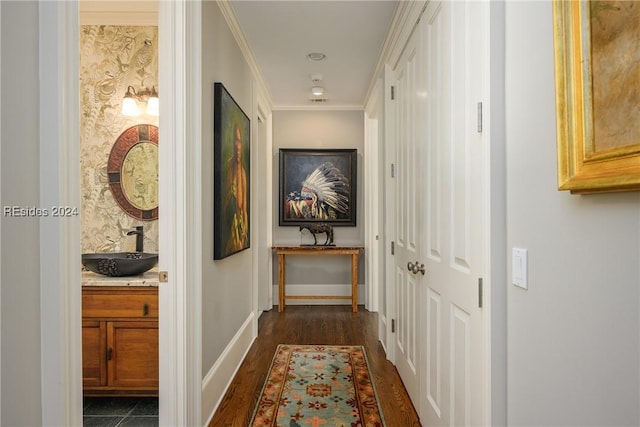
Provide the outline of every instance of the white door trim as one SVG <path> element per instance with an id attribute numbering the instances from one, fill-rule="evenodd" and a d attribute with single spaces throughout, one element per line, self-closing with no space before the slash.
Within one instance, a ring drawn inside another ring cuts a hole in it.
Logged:
<path id="1" fill-rule="evenodd" d="M 484 226 L 488 234 L 485 251 L 489 254 L 485 268 L 486 272 L 484 298 L 486 305 L 483 328 L 486 334 L 483 340 L 485 348 L 485 373 L 487 377 L 485 395 L 487 399 L 484 403 L 486 410 L 485 425 L 507 426 L 507 411 L 506 406 L 507 394 L 507 357 L 507 314 L 506 310 L 507 276 L 506 215 L 506 148 L 505 69 L 505 2 L 491 2 L 484 11 L 488 16 L 483 17 L 489 28 L 485 33 L 485 44 L 488 48 L 488 60 L 484 62 L 488 68 L 484 74 L 488 80 L 484 82 L 487 97 L 490 101 L 484 119 L 487 124 L 486 137 L 489 142 L 484 160 L 489 166 L 485 168 L 486 175 L 484 179 L 488 190 Z"/>
<path id="2" fill-rule="evenodd" d="M 173 426 L 181 425 L 190 426 L 201 425 L 202 370 L 201 365 L 201 289 L 202 285 L 201 174 L 201 4 L 199 0 L 177 0 L 169 2 L 160 2 L 159 15 L 159 85 L 163 88 L 159 122 L 160 136 L 159 163 L 160 167 L 159 188 L 159 269 L 169 273 L 169 283 L 161 283 L 159 291 L 160 305 L 160 425 Z"/>
<path id="3" fill-rule="evenodd" d="M 379 273 L 382 260 L 380 253 L 380 228 L 379 209 L 381 205 L 379 188 L 382 181 L 380 174 L 379 161 L 381 149 L 381 140 L 379 132 L 380 106 L 379 94 L 381 83 L 378 79 L 365 108 L 365 115 L 364 119 L 365 135 L 364 163 L 366 175 L 364 181 L 365 193 L 365 250 L 368 255 L 365 258 L 366 271 L 365 292 L 365 307 L 370 311 L 379 312 L 379 303 L 380 281 Z"/>
<path id="4" fill-rule="evenodd" d="M 395 270 L 395 263 L 391 249 L 396 239 L 395 230 L 396 215 L 395 210 L 396 203 L 395 198 L 395 183 L 391 175 L 391 171 L 395 164 L 395 121 L 393 101 L 390 96 L 394 80 L 394 73 L 388 64 L 384 69 L 383 80 L 383 93 L 384 147 L 383 151 L 384 161 L 383 183 L 384 187 L 384 217 L 383 230 L 385 246 L 382 251 L 385 264 L 385 288 L 386 316 L 387 320 L 386 327 L 386 344 L 387 358 L 395 364 L 394 336 L 393 325 L 396 315 L 396 299 L 394 286 L 395 280 L 394 274 Z"/>
<path id="5" fill-rule="evenodd" d="M 160 425 L 199 425 L 202 387 L 201 365 L 200 246 L 200 167 L 198 154 L 200 145 L 200 1 L 160 2 L 160 84 L 163 88 L 160 122 L 161 126 L 160 175 L 160 268 L 169 271 L 170 282 L 160 286 Z M 40 225 L 41 339 L 42 418 L 49 425 L 82 425 L 81 333 L 80 218 L 54 221 L 42 217 Z M 77 2 L 39 2 L 40 76 L 40 205 L 80 206 L 79 90 L 78 86 L 79 30 Z M 54 163 L 43 159 L 57 159 Z"/>
<path id="6" fill-rule="evenodd" d="M 273 288 L 272 283 L 273 259 L 271 250 L 272 244 L 273 199 L 267 196 L 265 206 L 260 206 L 258 194 L 261 190 L 267 195 L 272 194 L 272 147 L 271 126 L 272 118 L 268 101 L 260 87 L 259 82 L 254 81 L 254 89 L 255 111 L 252 117 L 256 118 L 252 131 L 252 153 L 266 153 L 266 158 L 251 156 L 252 171 L 260 171 L 261 175 L 254 173 L 252 185 L 251 198 L 252 214 L 252 224 L 265 225 L 264 241 L 259 241 L 259 235 L 257 227 L 252 227 L 253 267 L 253 311 L 255 315 L 254 336 L 258 336 L 257 321 L 264 310 L 270 310 L 273 305 Z M 267 299 L 265 308 L 262 305 L 259 296 L 263 291 Z M 266 261 L 267 271 L 261 271 L 262 261 Z M 258 122 L 263 123 L 262 129 L 265 134 L 264 139 L 259 130 L 260 126 Z M 265 148 L 258 147 L 261 141 L 265 141 Z M 256 162 L 263 162 L 263 166 L 257 166 Z"/>
<path id="7" fill-rule="evenodd" d="M 46 425 L 82 425 L 81 328 L 80 217 L 65 218 L 40 217 L 40 230 L 41 360 L 41 416 Z M 78 85 L 79 63 L 78 2 L 39 2 L 39 10 L 40 140 L 40 206 L 66 206 L 80 208 L 79 89 Z"/>

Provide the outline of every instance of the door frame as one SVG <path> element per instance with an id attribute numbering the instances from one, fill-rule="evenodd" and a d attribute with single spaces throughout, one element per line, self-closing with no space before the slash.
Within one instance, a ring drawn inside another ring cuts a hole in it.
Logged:
<path id="1" fill-rule="evenodd" d="M 252 203 L 259 209 L 252 209 L 252 223 L 266 226 L 264 242 L 259 240 L 257 227 L 252 227 L 252 242 L 256 242 L 256 246 L 253 251 L 253 258 L 254 290 L 253 303 L 255 319 L 254 326 L 254 336 L 257 336 L 257 321 L 264 310 L 270 310 L 273 306 L 273 288 L 272 284 L 273 260 L 271 249 L 273 236 L 272 224 L 273 218 L 273 199 L 268 196 L 272 194 L 272 182 L 273 170 L 272 153 L 273 149 L 272 134 L 272 116 L 267 97 L 260 89 L 260 85 L 254 84 L 254 97 L 257 101 L 254 114 L 251 116 L 257 118 L 252 128 L 252 153 L 266 153 L 266 157 L 261 166 L 254 164 L 251 171 L 260 171 L 262 175 L 252 172 L 252 187 L 258 191 L 251 191 Z M 266 196 L 265 206 L 259 206 L 257 194 L 262 190 Z M 261 306 L 260 294 L 266 297 L 266 307 Z M 261 140 L 265 143 L 264 151 L 258 147 Z M 261 271 L 261 266 L 266 262 L 266 271 Z M 264 139 L 260 133 L 260 129 L 264 130 Z M 254 162 L 256 156 L 252 156 L 251 161 Z"/>
<path id="2" fill-rule="evenodd" d="M 160 138 L 166 141 L 159 149 L 159 211 L 159 270 L 169 272 L 169 280 L 159 287 L 160 311 L 160 425 L 201 425 L 202 413 L 202 257 L 202 209 L 201 204 L 202 184 L 201 161 L 202 97 L 201 60 L 201 0 L 175 0 L 169 2 L 159 1 L 159 85 L 164 88 L 160 111 Z"/>
<path id="3" fill-rule="evenodd" d="M 160 247 L 159 268 L 169 272 L 169 281 L 160 285 L 160 425 L 199 425 L 201 421 L 201 292 L 200 187 L 200 77 L 200 1 L 177 0 L 159 4 L 159 49 L 160 85 L 164 88 L 160 116 L 162 126 L 161 137 L 167 141 L 160 150 Z M 41 354 L 41 418 L 53 425 L 82 425 L 81 282 L 79 263 L 81 231 L 79 217 L 62 221 L 40 220 Z M 80 206 L 79 90 L 77 77 L 79 69 L 79 19 L 77 2 L 39 2 L 40 118 L 40 202 L 42 206 Z"/>
<path id="4" fill-rule="evenodd" d="M 365 259 L 366 281 L 365 308 L 370 311 L 379 312 L 381 307 L 379 300 L 381 286 L 380 273 L 384 266 L 384 259 L 380 251 L 382 234 L 380 230 L 380 207 L 382 206 L 380 198 L 380 187 L 383 180 L 377 173 L 379 169 L 381 140 L 380 131 L 380 121 L 381 111 L 379 98 L 381 82 L 378 81 L 373 90 L 370 98 L 365 109 L 364 121 L 365 139 L 365 144 L 363 160 L 365 175 L 364 181 L 365 199 L 365 250 L 368 255 Z M 386 324 L 386 315 L 383 311 L 380 316 L 380 325 Z"/>
<path id="5" fill-rule="evenodd" d="M 40 301 L 41 418 L 53 425 L 82 425 L 81 273 L 80 268 L 80 217 L 76 216 L 57 221 L 44 217 L 40 218 Z M 38 2 L 39 65 L 40 85 L 39 91 L 40 163 L 39 168 L 40 206 L 59 206 L 80 207 L 80 176 L 79 89 L 78 85 L 79 63 L 78 2 Z"/>
<path id="6" fill-rule="evenodd" d="M 391 66 L 386 64 L 383 77 L 383 95 L 384 111 L 383 115 L 384 125 L 384 145 L 381 150 L 384 161 L 383 180 L 384 194 L 384 213 L 383 226 L 385 239 L 384 240 L 385 246 L 382 252 L 385 268 L 385 284 L 384 288 L 386 308 L 386 345 L 387 357 L 392 363 L 396 363 L 394 340 L 393 334 L 395 333 L 394 323 L 397 316 L 396 311 L 396 297 L 394 284 L 395 282 L 395 267 L 393 249 L 396 240 L 395 227 L 396 215 L 395 211 L 396 201 L 394 177 L 392 171 L 396 162 L 395 137 L 395 130 L 396 122 L 394 117 L 395 109 L 391 95 L 394 84 L 394 74 Z"/>

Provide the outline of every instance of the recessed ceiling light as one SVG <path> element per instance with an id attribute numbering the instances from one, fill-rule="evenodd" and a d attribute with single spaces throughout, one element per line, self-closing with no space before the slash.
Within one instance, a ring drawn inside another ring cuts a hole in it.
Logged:
<path id="1" fill-rule="evenodd" d="M 311 52 L 313 53 L 309 53 L 307 56 L 308 59 L 314 61 L 321 61 L 325 59 L 326 57 L 327 56 L 323 53 L 319 52 Z"/>

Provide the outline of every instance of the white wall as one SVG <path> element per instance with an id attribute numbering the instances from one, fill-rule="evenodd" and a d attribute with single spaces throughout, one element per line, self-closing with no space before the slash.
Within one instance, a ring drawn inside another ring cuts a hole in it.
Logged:
<path id="1" fill-rule="evenodd" d="M 203 235 L 202 248 L 203 281 L 202 286 L 202 311 L 203 325 L 202 330 L 203 374 L 207 373 L 218 359 L 252 312 L 252 248 L 235 254 L 222 260 L 213 261 L 213 161 L 214 157 L 213 142 L 213 114 L 214 82 L 222 82 L 234 99 L 247 115 L 251 116 L 255 97 L 252 93 L 253 82 L 250 70 L 216 2 L 202 2 L 202 9 L 202 79 L 203 83 L 202 110 L 202 147 L 202 202 L 203 218 L 202 231 Z"/>
<path id="2" fill-rule="evenodd" d="M 611 426 L 639 425 L 640 297 L 640 192 L 583 196 L 557 191 L 556 174 L 556 135 L 553 48 L 552 2 L 506 2 L 507 227 L 507 248 L 520 247 L 529 250 L 529 291 L 507 285 L 507 343 L 507 425 L 552 426 L 577 425 Z"/>
<path id="3" fill-rule="evenodd" d="M 4 426 L 33 426 L 42 425 L 41 414 L 40 285 L 39 270 L 39 218 L 35 216 L 27 217 L 7 217 L 3 213 L 1 219 L 2 223 L 1 322 L 2 326 L 1 347 L 1 398 L 2 417 L 0 423 Z M 1 86 L 2 97 L 1 162 L 1 206 L 39 207 L 39 117 L 38 68 L 38 2 L 0 2 L 2 40 L 1 61 L 2 65 Z M 36 29 L 25 32 L 25 28 Z"/>
<path id="4" fill-rule="evenodd" d="M 364 148 L 364 111 L 347 110 L 278 110 L 273 112 L 273 200 L 279 200 L 279 149 L 284 148 L 293 148 L 312 149 L 355 148 L 358 152 L 358 165 L 356 227 L 334 227 L 334 244 L 346 246 L 355 245 L 360 246 L 364 244 L 364 211 L 363 170 L 362 155 Z M 351 265 L 347 257 L 325 257 L 321 260 L 303 256 L 295 257 L 295 261 L 289 261 L 289 255 L 286 268 L 287 293 L 291 295 L 338 295 L 344 288 L 350 295 Z M 301 236 L 298 226 L 278 226 L 279 210 L 279 202 L 273 204 L 273 239 L 275 245 L 301 245 Z M 359 260 L 359 285 L 364 283 L 364 254 Z M 278 269 L 274 267 L 273 278 L 274 285 L 278 285 Z M 310 292 L 303 288 L 314 285 L 324 285 Z M 359 286 L 359 302 L 363 303 L 363 286 Z M 330 301 L 329 304 L 350 303 L 350 301 Z M 303 304 L 319 302 L 302 300 Z M 338 285 L 334 289 L 325 285 Z M 294 300 L 286 304 L 296 304 Z M 277 258 L 273 264 L 277 266 Z"/>

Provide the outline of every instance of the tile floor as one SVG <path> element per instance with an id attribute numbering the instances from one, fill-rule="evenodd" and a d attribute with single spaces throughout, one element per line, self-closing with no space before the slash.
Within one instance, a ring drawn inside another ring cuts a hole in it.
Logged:
<path id="1" fill-rule="evenodd" d="M 146 427 L 154 427 L 159 425 L 158 418 L 158 397 L 85 397 L 83 403 L 83 427 L 110 427 L 123 426 Z"/>

